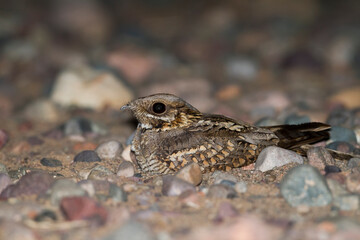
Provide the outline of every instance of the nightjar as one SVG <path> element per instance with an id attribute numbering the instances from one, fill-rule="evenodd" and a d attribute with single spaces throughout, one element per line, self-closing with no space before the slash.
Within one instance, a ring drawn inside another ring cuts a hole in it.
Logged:
<path id="1" fill-rule="evenodd" d="M 255 162 L 259 154 L 265 147 L 273 145 L 288 149 L 299 150 L 304 145 L 328 139 L 330 126 L 326 124 L 313 122 L 297 125 L 284 125 L 265 127 L 258 127 L 220 115 L 202 113 L 194 107 L 180 98 L 170 94 L 156 94 L 134 100 L 121 108 L 130 109 L 139 123 L 133 140 L 131 149 L 135 155 L 138 166 L 143 173 L 152 175 L 157 174 L 166 174 L 175 173 L 189 163 L 194 162 L 199 164 L 203 172 L 207 171 L 222 170 L 228 171 L 234 168 L 241 167 Z"/>

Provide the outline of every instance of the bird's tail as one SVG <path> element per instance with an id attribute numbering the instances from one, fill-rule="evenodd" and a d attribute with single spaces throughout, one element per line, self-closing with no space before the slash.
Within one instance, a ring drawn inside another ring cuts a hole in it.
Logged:
<path id="1" fill-rule="evenodd" d="M 308 149 L 312 147 L 312 146 L 308 144 L 313 144 L 320 141 L 329 140 L 329 132 L 332 126 L 322 123 L 312 122 L 296 125 L 282 125 L 266 127 L 272 131 L 278 136 L 280 140 L 277 146 L 284 148 L 293 150 L 304 156 L 305 156 Z M 329 152 L 334 159 L 339 160 L 348 160 L 354 157 L 360 157 L 354 155 L 333 150 L 328 149 Z"/>
<path id="2" fill-rule="evenodd" d="M 267 128 L 276 134 L 280 141 L 279 140 L 278 146 L 283 148 L 290 149 L 295 149 L 301 146 L 308 144 L 312 144 L 321 141 L 329 139 L 329 131 L 331 128 L 331 126 L 323 123 L 311 122 L 312 123 L 307 123 L 296 125 L 282 125 L 266 127 Z"/>

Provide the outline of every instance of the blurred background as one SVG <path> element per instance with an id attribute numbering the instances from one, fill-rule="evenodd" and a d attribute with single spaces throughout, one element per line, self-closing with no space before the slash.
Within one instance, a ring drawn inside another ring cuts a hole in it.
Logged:
<path id="1" fill-rule="evenodd" d="M 325 121 L 329 111 L 339 108 L 353 109 L 360 106 L 360 1 L 310 0 L 295 1 L 281 0 L 225 0 L 221 1 L 203 0 L 111 0 L 107 1 L 85 0 L 22 0 L 16 1 L 0 1 L 0 113 L 3 118 L 19 112 L 31 117 L 49 121 L 59 118 L 57 111 L 58 106 L 87 108 L 102 111 L 109 108 L 116 109 L 133 98 L 159 92 L 175 93 L 203 111 L 219 113 L 253 122 L 261 121 L 265 124 L 288 121 L 294 123 L 312 120 Z"/>

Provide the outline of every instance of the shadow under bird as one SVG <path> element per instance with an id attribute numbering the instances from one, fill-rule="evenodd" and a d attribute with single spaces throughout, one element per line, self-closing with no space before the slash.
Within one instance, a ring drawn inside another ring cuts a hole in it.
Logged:
<path id="1" fill-rule="evenodd" d="M 196 162 L 201 168 L 203 172 L 218 170 L 228 171 L 232 169 L 248 165 L 255 162 L 260 152 L 267 146 L 277 146 L 295 151 L 304 155 L 310 144 L 329 139 L 330 126 L 323 123 L 314 122 L 296 125 L 283 125 L 264 127 L 258 127 L 220 115 L 202 113 L 194 107 L 179 97 L 169 94 L 156 94 L 145 97 L 139 98 L 125 105 L 121 109 L 130 109 L 139 123 L 132 144 L 131 149 L 135 155 L 138 166 L 143 173 L 153 175 L 175 173 L 191 162 Z M 331 151 L 334 157 L 346 159 L 352 156 Z"/>

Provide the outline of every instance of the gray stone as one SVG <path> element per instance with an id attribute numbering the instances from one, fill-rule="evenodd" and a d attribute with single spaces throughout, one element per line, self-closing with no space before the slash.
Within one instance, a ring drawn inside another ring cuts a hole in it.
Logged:
<path id="1" fill-rule="evenodd" d="M 238 193 L 245 193 L 247 190 L 247 183 L 244 181 L 240 181 L 236 183 L 234 187 L 235 191 Z"/>
<path id="2" fill-rule="evenodd" d="M 196 163 L 195 162 L 189 164 L 180 170 L 175 176 L 186 181 L 196 186 L 200 184 L 202 181 L 202 174 L 200 166 Z"/>
<path id="3" fill-rule="evenodd" d="M 310 117 L 305 115 L 301 116 L 300 116 L 296 114 L 292 114 L 288 116 L 287 116 L 285 120 L 285 124 L 288 124 L 293 125 L 306 123 L 311 122 Z"/>
<path id="4" fill-rule="evenodd" d="M 170 175 L 166 175 L 162 177 L 163 181 L 162 188 L 162 194 L 166 196 L 178 196 L 183 193 L 189 191 L 194 192 L 196 191 L 194 186 L 191 184 L 179 178 Z"/>
<path id="5" fill-rule="evenodd" d="M 117 141 L 109 141 L 101 144 L 95 150 L 98 155 L 101 159 L 112 159 L 120 155 L 120 154 L 123 150 L 123 148 L 121 144 Z"/>
<path id="6" fill-rule="evenodd" d="M 13 182 L 11 180 L 10 178 L 7 174 L 3 173 L 0 173 L 0 195 L 2 191 Z"/>
<path id="7" fill-rule="evenodd" d="M 124 161 L 119 165 L 118 170 L 116 175 L 120 177 L 130 177 L 134 176 L 135 172 L 135 171 L 134 167 L 132 163 L 128 161 Z"/>
<path id="8" fill-rule="evenodd" d="M 214 183 L 217 184 L 219 184 L 221 181 L 226 180 L 234 182 L 237 182 L 237 180 L 236 176 L 233 175 L 229 173 L 221 171 L 219 171 L 217 170 L 213 172 L 212 177 L 214 179 Z"/>
<path id="9" fill-rule="evenodd" d="M 101 160 L 95 151 L 90 150 L 86 150 L 77 154 L 74 159 L 74 162 L 100 162 Z"/>
<path id="10" fill-rule="evenodd" d="M 155 240 L 156 238 L 153 232 L 147 226 L 142 223 L 138 222 L 134 220 L 130 220 L 124 224 L 119 228 L 111 233 L 107 236 L 101 239 L 104 240 L 117 240 L 122 239 L 141 240 Z"/>
<path id="11" fill-rule="evenodd" d="M 121 188 L 119 187 L 115 184 L 110 184 L 109 193 L 109 198 L 113 200 L 116 203 L 120 202 L 124 202 L 127 201 L 127 195 L 125 191 Z"/>
<path id="12" fill-rule="evenodd" d="M 8 173 L 7 170 L 6 166 L 4 164 L 0 163 L 0 173 L 4 173 L 7 174 Z"/>
<path id="13" fill-rule="evenodd" d="M 328 204 L 332 201 L 332 196 L 329 188 L 324 178 L 317 169 L 309 165 L 302 165 L 292 168 L 283 179 L 280 186 L 281 194 L 291 206 L 295 207 L 300 205 L 313 206 L 324 206 Z"/>
<path id="14" fill-rule="evenodd" d="M 60 167 L 62 166 L 62 162 L 59 160 L 51 158 L 42 158 L 40 161 L 40 162 L 43 166 L 52 167 Z"/>
<path id="15" fill-rule="evenodd" d="M 53 205 L 57 205 L 60 203 L 61 199 L 65 197 L 78 196 L 84 196 L 86 195 L 86 191 L 73 181 L 69 179 L 58 179 L 53 185 L 50 190 L 51 190 L 50 198 Z"/>
<path id="16" fill-rule="evenodd" d="M 207 193 L 207 196 L 211 198 L 235 198 L 237 195 L 235 190 L 231 187 L 226 185 L 220 184 L 214 184 L 210 186 Z"/>
<path id="17" fill-rule="evenodd" d="M 333 204 L 341 209 L 346 211 L 355 210 L 359 209 L 359 205 L 360 201 L 359 195 L 355 194 L 348 194 L 346 195 L 342 195 L 335 197 L 334 198 Z"/>
<path id="18" fill-rule="evenodd" d="M 333 126 L 331 129 L 330 134 L 330 138 L 333 142 L 338 141 L 342 141 L 352 143 L 356 143 L 357 141 L 355 133 L 353 130 L 346 128 L 337 126 Z"/>
<path id="19" fill-rule="evenodd" d="M 271 170 L 277 167 L 278 167 L 291 163 L 297 163 L 302 164 L 303 162 L 303 158 L 298 154 L 292 151 L 288 150 L 279 147 L 271 146 L 270 146 L 265 148 L 265 149 L 261 151 L 255 164 L 255 169 L 264 172 Z"/>
<path id="20" fill-rule="evenodd" d="M 114 173 L 112 171 L 105 167 L 101 165 L 97 165 L 91 170 L 89 176 L 88 175 L 87 179 L 96 180 L 104 180 L 108 178 L 110 176 L 114 175 Z"/>

